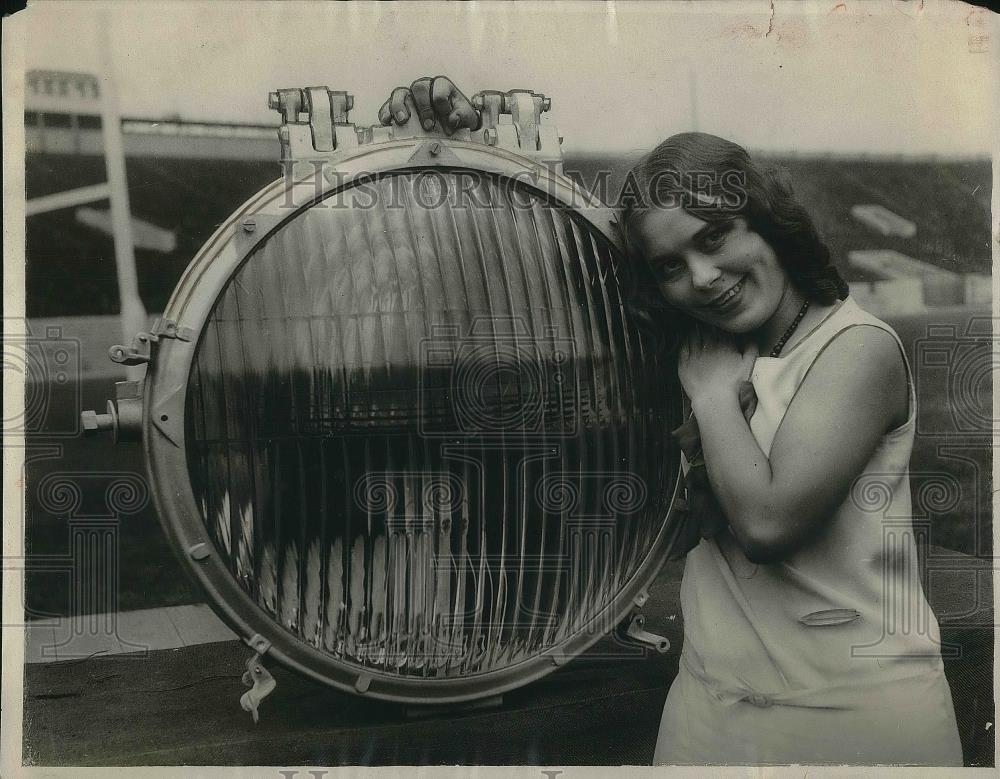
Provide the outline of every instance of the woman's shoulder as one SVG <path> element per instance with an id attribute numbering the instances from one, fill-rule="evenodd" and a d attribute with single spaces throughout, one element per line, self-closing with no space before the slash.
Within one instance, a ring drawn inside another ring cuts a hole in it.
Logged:
<path id="1" fill-rule="evenodd" d="M 849 325 L 838 330 L 826 341 L 817 356 L 817 360 L 824 358 L 850 361 L 844 368 L 857 368 L 863 365 L 868 365 L 877 372 L 890 374 L 903 371 L 904 364 L 900 350 L 898 337 L 891 328 L 871 322 L 860 322 Z"/>
<path id="2" fill-rule="evenodd" d="M 869 365 L 873 372 L 888 380 L 897 379 L 907 380 L 908 368 L 903 344 L 895 329 L 886 322 L 863 308 L 848 296 L 830 318 L 830 328 L 820 347 L 817 357 L 837 346 L 834 353 L 839 355 L 840 359 L 849 361 L 848 369 L 862 365 Z"/>
<path id="3" fill-rule="evenodd" d="M 903 353 L 902 342 L 894 329 L 886 322 L 859 306 L 850 296 L 833 305 L 823 316 L 822 320 L 811 329 L 791 351 L 799 353 L 798 357 L 808 363 L 813 361 L 838 341 L 842 344 L 853 342 L 857 348 L 864 348 L 864 344 L 868 345 L 869 353 L 891 358 L 893 351 L 890 347 L 894 347 L 897 352 Z"/>
<path id="4" fill-rule="evenodd" d="M 849 296 L 843 300 L 840 310 L 846 322 L 850 322 L 860 324 L 870 324 L 886 330 L 891 333 L 894 337 L 898 337 L 894 328 L 885 321 L 863 307 L 852 297 Z"/>
<path id="5" fill-rule="evenodd" d="M 852 404 L 858 407 L 874 402 L 894 425 L 908 419 L 909 397 L 907 391 L 909 373 L 902 344 L 894 330 L 885 322 L 860 307 L 851 297 L 834 304 L 814 326 L 784 355 L 777 359 L 757 358 L 751 378 L 758 395 L 771 398 L 772 405 L 786 408 L 803 393 L 814 403 L 818 395 L 848 395 Z"/>
<path id="6" fill-rule="evenodd" d="M 863 391 L 859 401 L 876 403 L 883 406 L 889 414 L 893 426 L 903 423 L 909 416 L 909 373 L 903 347 L 898 335 L 891 326 L 858 306 L 848 298 L 837 314 L 844 314 L 831 330 L 816 354 L 809 371 L 818 381 L 850 385 Z"/>

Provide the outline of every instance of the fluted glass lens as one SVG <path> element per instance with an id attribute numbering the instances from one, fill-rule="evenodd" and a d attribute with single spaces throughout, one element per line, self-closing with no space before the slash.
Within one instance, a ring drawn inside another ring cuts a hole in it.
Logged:
<path id="1" fill-rule="evenodd" d="M 506 667 L 560 644 L 581 630 L 606 630 L 606 607 L 642 565 L 667 513 L 678 461 L 667 431 L 680 421 L 676 376 L 656 357 L 624 306 L 617 278 L 622 258 L 584 219 L 523 185 L 473 171 L 401 173 L 362 183 L 299 214 L 254 251 L 225 286 L 200 339 L 187 393 L 186 449 L 194 492 L 212 539 L 236 580 L 286 631 L 346 664 L 393 676 L 438 678 L 474 675 Z"/>

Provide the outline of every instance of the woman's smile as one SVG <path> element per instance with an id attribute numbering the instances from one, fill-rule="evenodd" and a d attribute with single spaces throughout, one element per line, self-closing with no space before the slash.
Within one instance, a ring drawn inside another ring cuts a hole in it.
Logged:
<path id="1" fill-rule="evenodd" d="M 716 312 L 727 312 L 737 307 L 741 299 L 741 294 L 744 288 L 748 275 L 744 275 L 731 287 L 709 303 L 705 305 L 705 308 Z"/>

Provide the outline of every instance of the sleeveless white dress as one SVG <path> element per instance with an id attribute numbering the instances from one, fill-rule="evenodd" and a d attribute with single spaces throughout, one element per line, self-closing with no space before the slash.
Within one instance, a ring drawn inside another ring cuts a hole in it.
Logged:
<path id="1" fill-rule="evenodd" d="M 681 591 L 685 633 L 679 672 L 671 686 L 661 720 L 654 758 L 654 764 L 962 765 L 962 754 L 949 686 L 943 672 L 938 625 L 920 584 L 912 524 L 908 466 L 916 424 L 916 403 L 911 375 L 909 417 L 904 424 L 886 434 L 849 495 L 817 540 L 779 564 L 754 565 L 743 554 L 729 531 L 701 543 L 687 555 Z M 768 453 L 783 416 L 814 361 L 838 334 L 854 326 L 871 325 L 890 332 L 906 355 L 895 331 L 848 298 L 779 358 L 758 357 L 751 378 L 759 400 L 749 427 L 764 452 Z"/>

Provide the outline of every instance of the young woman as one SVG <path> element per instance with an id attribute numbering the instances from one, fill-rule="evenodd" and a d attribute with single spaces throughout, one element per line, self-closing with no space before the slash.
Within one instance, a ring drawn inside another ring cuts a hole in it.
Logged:
<path id="1" fill-rule="evenodd" d="M 677 371 L 695 417 L 710 488 L 726 522 L 687 555 L 681 593 L 685 635 L 679 674 L 672 684 L 662 718 L 653 762 L 675 764 L 860 764 L 961 765 L 962 756 L 950 693 L 940 657 L 938 626 L 922 592 L 912 531 L 908 465 L 915 429 L 915 397 L 902 343 L 891 327 L 855 305 L 806 213 L 777 178 L 759 169 L 740 146 L 708 134 L 683 133 L 665 140 L 634 168 L 629 181 L 639 197 L 623 207 L 620 221 L 635 262 L 636 297 L 654 322 L 688 331 L 679 348 Z M 757 404 L 748 422 L 740 389 L 749 378 Z"/>
<path id="2" fill-rule="evenodd" d="M 698 504 L 718 506 L 722 521 L 706 521 L 702 539 L 687 555 L 681 595 L 685 635 L 679 674 L 672 684 L 662 718 L 653 762 L 668 764 L 856 764 L 961 765 L 961 751 L 949 689 L 940 657 L 938 626 L 922 592 L 912 534 L 908 466 L 915 428 L 915 395 L 902 344 L 892 328 L 855 305 L 808 216 L 778 179 L 759 169 L 740 146 L 709 134 L 685 133 L 666 139 L 632 170 L 619 222 L 631 255 L 628 277 L 634 305 L 659 332 L 665 348 L 678 347 L 678 374 L 695 417 L 683 435 L 696 443 L 711 499 Z M 383 123 L 406 120 L 412 107 L 425 122 L 437 118 L 448 128 L 477 127 L 478 115 L 449 80 L 424 78 L 393 94 L 379 113 Z"/>

